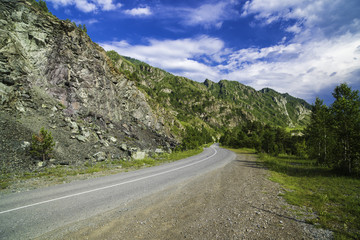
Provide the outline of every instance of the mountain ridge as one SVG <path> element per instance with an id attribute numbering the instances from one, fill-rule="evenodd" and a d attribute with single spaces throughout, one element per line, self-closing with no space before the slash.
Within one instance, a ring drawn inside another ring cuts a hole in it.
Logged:
<path id="1" fill-rule="evenodd" d="M 253 121 L 256 120 L 285 127 L 305 126 L 308 120 L 307 116 L 310 112 L 310 105 L 304 100 L 293 97 L 287 93 L 283 94 L 269 88 L 265 88 L 258 91 L 237 81 L 221 80 L 217 83 L 207 79 L 202 83 L 197 82 L 183 77 L 177 76 L 138 60 L 131 58 L 118 55 L 113 60 L 114 62 L 119 61 L 116 65 L 117 68 L 137 83 L 137 86 L 147 92 L 154 97 L 151 91 L 157 91 L 161 88 L 161 91 L 169 94 L 173 93 L 175 89 L 174 85 L 181 83 L 183 87 L 189 87 L 193 86 L 197 89 L 199 94 L 205 97 L 202 102 L 207 102 L 212 97 L 217 101 L 223 102 L 234 106 L 232 109 L 247 116 L 241 119 Z M 116 55 L 116 51 L 107 51 L 109 56 Z M 265 110 L 267 117 L 260 117 Z M 174 96 L 179 100 L 184 100 L 179 96 Z M 230 123 L 231 127 L 235 127 L 236 123 Z M 173 108 L 180 110 L 177 106 Z M 262 105 L 269 105 L 265 106 L 260 109 Z M 156 78 L 156 82 L 151 80 Z M 280 114 L 275 112 L 280 110 Z M 276 108 L 276 111 L 271 110 Z M 240 105 L 237 107 L 233 105 Z M 173 97 L 170 95 L 170 99 Z M 251 102 L 255 99 L 255 102 Z M 248 114 L 250 112 L 253 114 Z"/>

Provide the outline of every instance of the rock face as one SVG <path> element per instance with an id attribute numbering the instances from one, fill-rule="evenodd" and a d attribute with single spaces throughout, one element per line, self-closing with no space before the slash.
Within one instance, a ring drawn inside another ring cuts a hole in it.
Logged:
<path id="1" fill-rule="evenodd" d="M 111 153 L 119 157 L 126 157 L 131 155 L 119 147 L 123 143 L 141 149 L 154 150 L 160 146 L 166 148 L 174 146 L 175 142 L 165 135 L 163 125 L 154 114 L 142 92 L 138 90 L 134 83 L 118 72 L 114 67 L 103 49 L 93 42 L 85 32 L 69 21 L 61 21 L 49 13 L 43 12 L 32 3 L 24 0 L 1 0 L 0 5 L 0 110 L 4 117 L 10 119 L 16 119 L 24 128 L 23 136 L 18 136 L 19 140 L 31 141 L 31 134 L 38 132 L 41 126 L 52 129 L 55 140 L 59 141 L 54 155 L 63 160 L 70 156 L 80 161 L 93 156 L 99 149 L 95 151 L 91 146 L 96 145 L 103 148 L 101 152 Z M 0 158 L 16 158 L 13 153 Z M 10 139 L 12 132 L 8 132 Z"/>
<path id="2" fill-rule="evenodd" d="M 28 87 L 40 87 L 47 94 L 60 102 L 65 108 L 66 113 L 71 116 L 94 117 L 100 117 L 116 122 L 129 122 L 135 120 L 151 128 L 158 122 L 147 103 L 143 94 L 135 87 L 133 82 L 118 74 L 111 65 L 105 53 L 101 48 L 91 41 L 87 34 L 68 21 L 61 21 L 50 15 L 40 14 L 34 9 L 28 7 L 26 2 L 5 0 L 1 4 L 1 51 L 0 56 L 2 77 L 1 82 L 8 86 L 17 86 L 21 84 Z"/>

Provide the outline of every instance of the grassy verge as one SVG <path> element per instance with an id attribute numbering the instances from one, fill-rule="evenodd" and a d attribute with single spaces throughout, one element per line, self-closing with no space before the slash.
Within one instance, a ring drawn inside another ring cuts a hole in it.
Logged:
<path id="1" fill-rule="evenodd" d="M 335 232 L 335 239 L 360 239 L 360 179 L 337 175 L 325 166 L 320 166 L 316 165 L 315 161 L 284 155 L 273 157 L 265 154 L 260 156 L 260 160 L 265 163 L 271 172 L 271 180 L 279 183 L 287 190 L 283 197 L 291 204 L 306 207 L 308 211 L 314 212 L 318 217 L 309 221 L 309 222 Z"/>
<path id="2" fill-rule="evenodd" d="M 27 180 L 36 180 L 42 185 L 48 185 L 66 182 L 77 179 L 85 179 L 97 173 L 97 176 L 101 176 L 113 174 L 121 172 L 125 172 L 142 168 L 154 166 L 182 159 L 201 153 L 204 148 L 199 148 L 197 149 L 179 152 L 168 153 L 164 153 L 151 158 L 147 158 L 140 160 L 134 160 L 130 161 L 124 160 L 106 160 L 102 162 L 92 163 L 88 162 L 81 166 L 64 166 L 58 165 L 44 168 L 31 172 L 5 173 L 0 174 L 0 190 L 7 189 L 20 182 L 23 187 L 28 188 L 28 187 L 32 188 L 37 186 L 27 186 Z"/>
<path id="3" fill-rule="evenodd" d="M 223 147 L 234 152 L 238 154 L 256 154 L 256 150 L 251 148 L 244 148 L 236 149 L 225 147 Z"/>

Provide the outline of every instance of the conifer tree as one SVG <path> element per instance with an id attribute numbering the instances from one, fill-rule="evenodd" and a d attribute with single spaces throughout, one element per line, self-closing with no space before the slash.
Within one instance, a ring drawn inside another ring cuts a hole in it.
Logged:
<path id="1" fill-rule="evenodd" d="M 42 127 L 38 135 L 34 134 L 32 137 L 31 148 L 30 153 L 35 156 L 41 157 L 44 162 L 49 156 L 53 150 L 55 145 L 51 132 L 46 130 Z"/>
<path id="2" fill-rule="evenodd" d="M 330 144 L 331 140 L 331 117 L 330 112 L 327 106 L 323 104 L 323 100 L 316 98 L 315 104 L 312 109 L 312 113 L 310 119 L 310 123 L 306 130 L 308 138 L 307 144 L 309 157 L 312 158 L 317 159 L 318 163 L 322 164 L 323 163 L 330 164 L 329 152 L 331 152 L 331 148 Z"/>
<path id="3" fill-rule="evenodd" d="M 334 119 L 334 125 L 337 144 L 336 150 L 334 153 L 338 160 L 336 165 L 351 174 L 353 170 L 359 168 L 360 148 L 360 102 L 359 91 L 357 90 L 352 91 L 351 87 L 344 83 L 336 87 L 333 93 L 335 100 L 331 107 L 331 112 Z"/>

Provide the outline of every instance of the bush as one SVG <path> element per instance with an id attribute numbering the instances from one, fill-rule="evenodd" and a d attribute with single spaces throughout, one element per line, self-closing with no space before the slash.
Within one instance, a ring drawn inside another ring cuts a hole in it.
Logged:
<path id="1" fill-rule="evenodd" d="M 41 157 L 44 162 L 49 156 L 52 152 L 55 145 L 51 132 L 46 130 L 42 127 L 38 135 L 34 134 L 33 134 L 32 138 L 31 147 L 30 153 L 34 156 L 37 157 Z"/>

